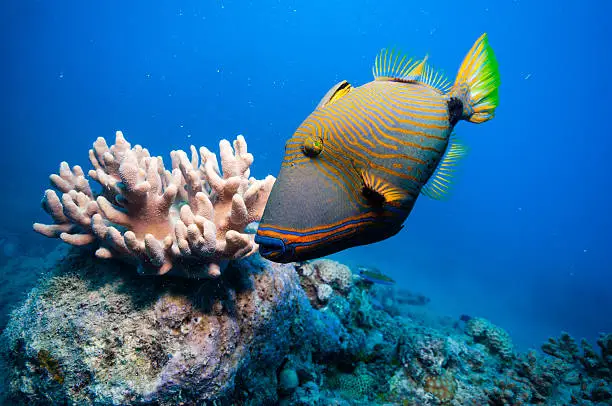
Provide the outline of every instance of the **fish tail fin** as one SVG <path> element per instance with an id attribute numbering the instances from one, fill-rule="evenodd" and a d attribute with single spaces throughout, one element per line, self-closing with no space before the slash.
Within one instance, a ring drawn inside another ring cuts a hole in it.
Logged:
<path id="1" fill-rule="evenodd" d="M 489 120 L 494 117 L 494 113 L 499 103 L 498 88 L 500 84 L 500 75 L 496 58 L 485 33 L 476 41 L 462 62 L 454 84 L 449 94 L 451 99 L 456 98 L 461 102 L 462 111 L 457 111 L 458 115 L 457 119 L 463 119 L 475 123 L 481 123 Z M 459 103 L 454 104 L 459 108 Z"/>

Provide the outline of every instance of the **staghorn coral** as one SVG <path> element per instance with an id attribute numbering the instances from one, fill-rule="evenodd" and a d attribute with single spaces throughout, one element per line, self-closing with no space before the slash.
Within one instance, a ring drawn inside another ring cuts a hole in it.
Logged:
<path id="1" fill-rule="evenodd" d="M 582 404 L 587 401 L 596 402 L 612 402 L 612 334 L 602 334 L 597 341 L 600 351 L 599 355 L 587 340 L 581 340 L 580 347 L 568 333 L 562 332 L 559 338 L 549 338 L 548 342 L 542 345 L 542 351 L 552 357 L 547 362 L 545 370 L 539 373 L 532 373 L 528 375 L 531 381 L 552 374 L 556 381 L 560 381 L 573 389 L 571 393 L 571 403 Z"/>
<path id="2" fill-rule="evenodd" d="M 50 175 L 51 184 L 62 194 L 50 189 L 45 192 L 43 208 L 54 219 L 54 225 L 34 224 L 34 230 L 48 237 L 59 238 L 70 244 L 78 246 L 94 243 L 98 245 L 96 256 L 103 258 L 119 258 L 137 265 L 140 273 L 163 274 L 171 270 L 193 277 L 205 276 L 218 277 L 227 260 L 249 256 L 258 249 L 252 235 L 244 233 L 245 226 L 260 219 L 275 178 L 270 175 L 261 181 L 249 177 L 253 156 L 247 152 L 247 144 L 242 136 L 238 136 L 232 147 L 226 139 L 220 142 L 221 171 L 214 153 L 203 147 L 198 150 L 191 145 L 191 157 L 181 150 L 171 152 L 172 171 L 165 169 L 162 158 L 150 156 L 149 152 L 139 145 L 132 147 L 118 130 L 115 144 L 109 147 L 103 138 L 98 138 L 89 152 L 89 159 L 94 168 L 88 175 L 103 187 L 99 195 L 94 194 L 81 167 L 75 166 L 71 169 L 66 162 L 61 162 L 59 174 Z"/>
<path id="3" fill-rule="evenodd" d="M 567 362 L 573 362 L 577 360 L 579 355 L 579 349 L 574 339 L 566 332 L 562 332 L 558 339 L 551 337 L 549 338 L 548 342 L 542 345 L 542 351 L 547 354 L 563 360 Z"/>

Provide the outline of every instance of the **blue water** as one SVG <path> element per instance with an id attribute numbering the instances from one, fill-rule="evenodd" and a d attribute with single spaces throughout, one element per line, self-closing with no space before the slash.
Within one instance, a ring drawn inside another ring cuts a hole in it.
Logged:
<path id="1" fill-rule="evenodd" d="M 170 149 L 187 149 L 191 143 L 216 150 L 219 139 L 244 134 L 256 161 L 251 173 L 258 178 L 278 171 L 285 141 L 331 86 L 343 78 L 356 85 L 370 81 L 372 60 L 381 47 L 397 46 L 419 57 L 429 53 L 431 64 L 447 72 L 451 80 L 468 49 L 482 32 L 487 32 L 498 59 L 502 75 L 501 102 L 495 120 L 479 126 L 461 122 L 455 132 L 471 147 L 449 201 L 440 202 L 421 197 L 400 235 L 381 243 L 349 250 L 333 256 L 348 264 L 374 264 L 406 287 L 428 295 L 435 310 L 454 317 L 464 314 L 486 317 L 509 331 L 520 348 L 533 347 L 562 330 L 593 340 L 599 331 L 612 331 L 612 227 L 609 153 L 612 143 L 608 120 L 610 114 L 612 30 L 608 22 L 612 7 L 608 2 L 528 1 L 417 2 L 397 1 L 244 1 L 86 2 L 13 0 L 0 3 L 0 31 L 2 59 L 0 66 L 0 191 L 0 233 L 19 240 L 20 253 L 27 254 L 49 241 L 31 231 L 31 222 L 49 220 L 38 204 L 49 178 L 63 160 L 89 168 L 87 151 L 98 135 L 111 140 L 118 129 L 133 143 L 141 143 L 168 162 Z"/>

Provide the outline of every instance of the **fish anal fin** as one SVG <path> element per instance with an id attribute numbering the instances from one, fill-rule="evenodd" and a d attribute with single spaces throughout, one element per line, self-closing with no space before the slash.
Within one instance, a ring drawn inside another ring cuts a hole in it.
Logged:
<path id="1" fill-rule="evenodd" d="M 421 188 L 421 193 L 431 198 L 438 200 L 443 200 L 447 198 L 451 187 L 455 172 L 457 163 L 467 154 L 467 148 L 460 142 L 453 137 L 452 137 L 449 145 L 443 157 L 439 163 L 436 169 L 426 184 Z"/>
<path id="2" fill-rule="evenodd" d="M 339 82 L 330 89 L 321 100 L 315 109 L 320 109 L 325 107 L 333 103 L 346 95 L 350 92 L 352 88 L 349 82 L 345 80 Z"/>

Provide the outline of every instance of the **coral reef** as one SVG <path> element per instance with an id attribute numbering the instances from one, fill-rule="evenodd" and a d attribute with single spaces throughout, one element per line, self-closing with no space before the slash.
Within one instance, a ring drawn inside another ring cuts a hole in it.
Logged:
<path id="1" fill-rule="evenodd" d="M 353 279 L 350 269 L 334 261 L 322 260 L 299 264 L 276 265 L 256 255 L 230 262 L 225 271 L 213 281 L 138 276 L 129 263 L 96 259 L 93 247 L 58 251 L 56 265 L 30 263 L 34 267 L 44 267 L 43 278 L 15 311 L 0 340 L 5 404 L 59 404 L 258 405 L 563 405 L 603 405 L 612 402 L 611 375 L 612 335 L 602 335 L 595 348 L 585 341 L 578 343 L 566 333 L 543 344 L 541 352 L 515 353 L 507 332 L 486 319 L 464 317 L 463 322 L 413 313 L 410 308 L 425 308 L 420 302 L 407 305 L 394 300 L 392 306 L 378 305 L 385 289 Z M 329 285 L 331 293 L 322 301 L 315 286 Z"/>
<path id="2" fill-rule="evenodd" d="M 348 397 L 358 399 L 367 398 L 375 388 L 376 382 L 374 377 L 362 363 L 351 373 L 338 372 L 330 376 L 327 383 L 333 389 L 337 389 L 342 392 Z"/>
<path id="3" fill-rule="evenodd" d="M 320 259 L 301 263 L 298 267 L 298 272 L 301 279 L 301 283 L 309 298 L 313 306 L 320 307 L 328 303 L 335 291 L 339 294 L 344 295 L 349 291 L 352 285 L 353 274 L 347 266 L 332 260 L 326 259 Z"/>
<path id="4" fill-rule="evenodd" d="M 68 250 L 68 246 L 63 245 L 45 255 L 35 256 L 30 255 L 26 256 L 16 256 L 10 259 L 1 266 L 2 272 L 0 272 L 0 307 L 0 331 L 3 331 L 9 319 L 10 311 L 24 300 L 27 294 L 36 284 L 39 278 L 53 269 L 56 262 L 65 256 Z"/>
<path id="5" fill-rule="evenodd" d="M 478 318 L 470 318 L 466 324 L 466 333 L 472 337 L 473 337 L 476 342 L 483 343 L 492 354 L 499 355 L 502 359 L 507 361 L 512 359 L 513 355 L 513 346 L 509 334 L 502 329 L 494 325 L 486 319 Z"/>
<path id="6" fill-rule="evenodd" d="M 57 271 L 31 292 L 23 307 L 17 310 L 4 334 L 5 355 L 9 360 L 10 401 L 14 404 L 47 404 L 46 399 L 74 404 L 134 404 L 153 400 L 167 404 L 177 404 L 186 399 L 196 400 L 223 399 L 233 392 L 237 376 L 242 381 L 262 378 L 249 376 L 264 359 L 272 380 L 290 347 L 298 344 L 300 337 L 289 333 L 293 319 L 308 316 L 310 310 L 292 267 L 260 262 L 256 259 L 233 262 L 216 284 L 196 283 L 181 278 L 161 283 L 156 279 L 143 279 L 107 262 L 91 259 L 77 252 L 62 261 Z"/>
<path id="7" fill-rule="evenodd" d="M 103 258 L 119 258 L 136 265 L 141 273 L 163 274 L 169 271 L 193 277 L 218 277 L 228 260 L 246 257 L 258 250 L 252 235 L 243 232 L 249 223 L 259 220 L 275 179 L 271 175 L 260 181 L 249 177 L 253 156 L 247 152 L 247 144 L 242 136 L 238 136 L 232 147 L 226 139 L 220 142 L 221 169 L 214 153 L 203 147 L 198 150 L 191 145 L 191 157 L 181 150 L 171 152 L 172 171 L 166 170 L 161 157 L 152 157 L 147 150 L 139 145 L 132 147 L 118 130 L 115 144 L 109 147 L 103 138 L 98 138 L 89 152 L 89 158 L 93 168 L 88 175 L 102 186 L 100 194 L 94 193 L 81 167 L 75 166 L 71 169 L 66 162 L 61 162 L 59 174 L 51 174 L 50 181 L 57 191 L 50 189 L 45 192 L 43 207 L 53 220 L 54 225 L 34 224 L 34 230 L 48 237 L 60 238 L 65 242 L 77 246 L 97 244 L 96 256 Z"/>
<path id="8" fill-rule="evenodd" d="M 456 393 L 457 389 L 457 385 L 454 378 L 451 374 L 447 374 L 443 376 L 430 376 L 425 379 L 424 387 L 425 391 L 433 394 L 438 399 L 442 402 L 447 402 L 453 399 Z"/>

